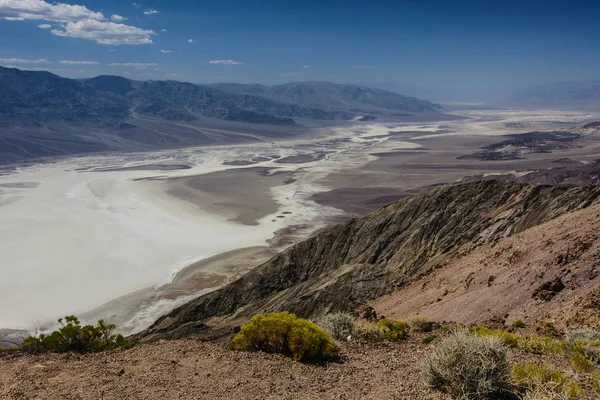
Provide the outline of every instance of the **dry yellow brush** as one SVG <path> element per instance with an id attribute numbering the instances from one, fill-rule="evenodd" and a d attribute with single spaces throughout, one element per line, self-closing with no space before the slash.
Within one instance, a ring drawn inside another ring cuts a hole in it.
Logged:
<path id="1" fill-rule="evenodd" d="M 299 318 L 293 314 L 285 312 L 267 314 L 259 314 L 255 316 L 247 323 L 242 326 L 240 331 L 230 343 L 229 348 L 233 350 L 250 351 L 260 351 L 270 353 L 276 353 L 294 357 L 298 361 L 325 360 L 337 354 L 337 348 L 331 336 L 324 330 L 309 320 Z"/>

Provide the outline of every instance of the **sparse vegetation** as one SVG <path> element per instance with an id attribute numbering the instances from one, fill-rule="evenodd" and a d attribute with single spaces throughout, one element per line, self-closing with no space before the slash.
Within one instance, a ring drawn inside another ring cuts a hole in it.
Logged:
<path id="1" fill-rule="evenodd" d="M 543 398 L 556 398 L 556 396 L 560 396 L 565 399 L 576 399 L 582 396 L 583 390 L 581 386 L 576 382 L 566 377 L 562 372 L 550 368 L 544 365 L 540 365 L 532 363 L 514 364 L 511 374 L 513 382 L 520 391 L 526 395 L 528 399 L 538 399 L 532 396 L 537 393 Z M 543 393 L 545 397 L 541 396 Z"/>
<path id="2" fill-rule="evenodd" d="M 487 327 L 483 326 L 474 326 L 468 329 L 470 332 L 477 336 L 489 337 L 493 337 L 497 338 L 502 341 L 503 344 L 509 347 L 516 347 L 518 342 L 518 337 L 514 334 L 506 331 L 495 329 L 491 329 Z"/>
<path id="3" fill-rule="evenodd" d="M 383 339 L 390 341 L 396 341 L 404 339 L 408 337 L 408 333 L 406 324 L 402 321 L 395 321 L 388 318 L 383 318 L 377 322 L 377 326 L 378 325 L 384 328 Z"/>
<path id="4" fill-rule="evenodd" d="M 414 332 L 430 332 L 437 328 L 439 328 L 439 324 L 435 322 L 431 321 L 424 317 L 419 317 L 412 318 L 409 322 L 410 330 Z"/>
<path id="5" fill-rule="evenodd" d="M 518 319 L 514 321 L 513 321 L 512 325 L 513 329 L 522 329 L 526 327 L 526 325 L 522 320 Z"/>
<path id="6" fill-rule="evenodd" d="M 357 319 L 354 324 L 353 329 L 353 335 L 356 339 L 368 342 L 379 342 L 385 340 L 385 334 L 386 328 L 382 325 L 368 321 L 364 319 Z"/>
<path id="7" fill-rule="evenodd" d="M 247 323 L 242 326 L 240 331 L 229 344 L 229 348 L 233 350 L 250 351 L 260 351 L 270 353 L 277 353 L 289 356 L 293 356 L 296 361 L 324 360 L 336 354 L 337 349 L 332 338 L 325 330 L 308 320 L 299 318 L 287 312 L 267 314 L 259 314 L 255 316 Z"/>
<path id="8" fill-rule="evenodd" d="M 422 340 L 423 344 L 428 344 L 432 342 L 436 339 L 437 339 L 438 335 L 436 334 L 432 334 L 427 336 Z"/>
<path id="9" fill-rule="evenodd" d="M 339 312 L 324 315 L 315 321 L 315 323 L 324 329 L 336 339 L 339 340 L 346 340 L 352 336 L 355 319 L 351 314 Z"/>
<path id="10" fill-rule="evenodd" d="M 589 343 L 600 342 L 600 332 L 592 329 L 581 329 L 577 330 L 566 331 L 564 337 L 567 342 L 571 344 L 575 344 L 578 342 L 584 342 Z"/>
<path id="11" fill-rule="evenodd" d="M 582 351 L 573 351 L 570 356 L 569 364 L 574 371 L 578 373 L 590 372 L 594 367 L 593 361 L 590 361 Z"/>
<path id="12" fill-rule="evenodd" d="M 406 339 L 408 336 L 408 332 L 406 323 L 402 321 L 397 321 L 387 318 L 383 318 L 376 322 L 371 322 L 364 319 L 357 319 L 354 324 L 353 329 L 353 337 L 366 342 L 395 341 Z"/>
<path id="13" fill-rule="evenodd" d="M 89 325 L 81 326 L 79 319 L 74 316 L 67 316 L 58 320 L 61 327 L 57 330 L 49 334 L 41 334 L 38 336 L 30 336 L 24 339 L 19 348 L 24 351 L 30 353 L 53 352 L 78 352 L 82 353 L 95 352 L 130 347 L 130 343 L 120 334 L 113 334 L 113 330 L 117 327 L 113 324 L 107 324 L 102 320 L 98 321 L 97 326 Z"/>
<path id="14" fill-rule="evenodd" d="M 449 392 L 453 397 L 463 399 L 486 399 L 507 391 L 510 387 L 510 369 L 507 357 L 507 349 L 499 338 L 491 337 L 474 336 L 465 331 L 457 331 L 439 342 L 430 355 L 426 358 L 424 368 L 426 382 L 429 387 Z"/>

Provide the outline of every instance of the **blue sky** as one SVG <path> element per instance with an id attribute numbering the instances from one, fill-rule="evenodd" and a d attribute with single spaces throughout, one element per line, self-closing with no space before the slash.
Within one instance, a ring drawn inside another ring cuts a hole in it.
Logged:
<path id="1" fill-rule="evenodd" d="M 116 74 L 138 79 L 174 79 L 201 83 L 219 81 L 258 82 L 268 84 L 302 80 L 317 80 L 414 87 L 439 99 L 485 99 L 520 87 L 555 81 L 600 79 L 600 1 L 472 1 L 464 0 L 442 1 L 388 1 L 236 0 L 202 1 L 152 0 L 135 2 L 107 0 L 74 0 L 61 3 L 39 0 L 0 0 L 0 65 L 29 69 L 43 69 L 68 77 L 87 77 L 102 74 Z"/>

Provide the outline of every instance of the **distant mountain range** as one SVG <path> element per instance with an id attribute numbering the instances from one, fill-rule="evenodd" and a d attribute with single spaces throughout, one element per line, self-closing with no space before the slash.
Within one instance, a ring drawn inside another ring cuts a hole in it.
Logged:
<path id="1" fill-rule="evenodd" d="M 203 85 L 174 81 L 136 81 L 117 76 L 100 76 L 89 79 L 78 80 L 63 78 L 45 71 L 23 71 L 18 69 L 0 67 L 0 163 L 44 156 L 118 150 L 142 150 L 216 143 L 258 140 L 256 136 L 267 136 L 299 134 L 304 128 L 297 119 L 329 121 L 353 119 L 358 116 L 400 118 L 416 113 L 436 113 L 440 107 L 428 101 L 382 90 L 355 85 L 344 85 L 325 82 L 298 82 L 275 86 L 249 85 L 230 83 Z M 241 127 L 239 123 L 253 124 L 253 128 Z M 256 124 L 272 126 L 257 129 Z M 224 126 L 230 130 L 224 133 Z M 276 133 L 273 126 L 279 127 Z"/>
<path id="2" fill-rule="evenodd" d="M 591 107 L 600 108 L 600 81 L 565 81 L 535 86 L 524 90 L 517 94 L 510 102 L 518 105 L 558 107 L 580 107 L 589 108 Z"/>

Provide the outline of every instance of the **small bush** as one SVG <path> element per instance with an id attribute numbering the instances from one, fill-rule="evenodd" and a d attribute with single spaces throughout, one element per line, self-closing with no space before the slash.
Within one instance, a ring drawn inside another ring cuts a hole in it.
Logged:
<path id="1" fill-rule="evenodd" d="M 504 345 L 511 347 L 516 347 L 518 342 L 518 337 L 514 334 L 506 331 L 495 329 L 491 329 L 484 326 L 474 326 L 470 328 L 469 327 L 469 331 L 477 336 L 494 337 L 500 339 Z"/>
<path id="2" fill-rule="evenodd" d="M 595 330 L 589 329 L 582 329 L 578 330 L 574 330 L 565 332 L 564 339 L 570 344 L 574 344 L 578 342 L 584 342 L 588 343 L 592 342 L 600 342 L 600 332 Z"/>
<path id="3" fill-rule="evenodd" d="M 390 341 L 396 341 L 405 339 L 408 337 L 408 333 L 406 324 L 402 321 L 394 321 L 388 318 L 383 318 L 377 322 L 377 326 L 378 325 L 384 328 L 383 339 Z"/>
<path id="4" fill-rule="evenodd" d="M 58 320 L 61 327 L 57 330 L 47 335 L 42 333 L 38 336 L 30 336 L 24 339 L 19 348 L 27 353 L 37 353 L 50 351 L 55 352 L 79 352 L 83 353 L 94 352 L 130 347 L 130 343 L 121 335 L 112 333 L 116 326 L 113 324 L 107 324 L 102 320 L 98 321 L 96 326 L 89 325 L 81 326 L 80 322 L 76 316 L 67 316 Z"/>
<path id="5" fill-rule="evenodd" d="M 512 327 L 515 329 L 522 329 L 526 327 L 526 325 L 522 320 L 518 319 L 514 321 L 513 320 Z"/>
<path id="6" fill-rule="evenodd" d="M 561 337 L 560 333 L 555 326 L 554 322 L 545 320 L 542 320 L 538 321 L 538 326 L 536 327 L 536 331 L 544 335 L 556 337 Z"/>
<path id="7" fill-rule="evenodd" d="M 352 315 L 340 312 L 327 314 L 316 320 L 315 323 L 324 329 L 336 339 L 341 340 L 347 340 L 352 335 L 355 319 Z"/>
<path id="8" fill-rule="evenodd" d="M 438 323 L 431 321 L 424 317 L 416 317 L 409 321 L 410 330 L 414 332 L 430 332 L 440 327 Z"/>
<path id="9" fill-rule="evenodd" d="M 597 394 L 599 394 L 600 396 L 600 370 L 596 370 L 592 375 L 591 377 L 592 385 Z"/>
<path id="10" fill-rule="evenodd" d="M 594 363 L 587 358 L 585 354 L 581 351 L 573 351 L 570 356 L 569 364 L 574 371 L 578 373 L 583 373 L 591 371 L 594 367 Z"/>
<path id="11" fill-rule="evenodd" d="M 299 318 L 292 314 L 285 312 L 264 314 L 259 314 L 255 316 L 247 323 L 242 326 L 240 331 L 229 344 L 229 348 L 233 350 L 250 351 L 258 351 L 283 354 L 287 356 L 293 356 L 295 360 L 300 361 L 321 360 L 326 359 L 334 355 L 337 349 L 331 337 L 327 332 L 309 320 Z"/>
<path id="12" fill-rule="evenodd" d="M 560 395 L 564 398 L 569 399 L 576 399 L 583 394 L 583 390 L 580 385 L 568 378 L 561 372 L 550 368 L 544 365 L 538 365 L 533 363 L 515 364 L 511 373 L 514 384 L 524 393 L 530 393 L 530 398 L 534 399 L 531 394 L 536 392 L 549 393 L 549 395 Z"/>
<path id="13" fill-rule="evenodd" d="M 449 392 L 453 397 L 468 399 L 487 399 L 506 391 L 510 386 L 510 370 L 507 358 L 507 350 L 500 339 L 492 337 L 480 337 L 471 335 L 463 331 L 457 331 L 439 342 L 431 354 L 426 358 L 424 368 L 427 386 Z"/>
<path id="14" fill-rule="evenodd" d="M 380 342 L 385 340 L 386 332 L 386 328 L 382 325 L 368 321 L 364 319 L 357 319 L 354 324 L 353 329 L 353 335 L 356 339 L 368 342 Z"/>
<path id="15" fill-rule="evenodd" d="M 434 334 L 432 334 L 427 336 L 422 340 L 423 344 L 428 344 L 432 342 L 436 339 L 437 339 L 438 335 Z"/>
<path id="16" fill-rule="evenodd" d="M 564 344 L 556 341 L 549 337 L 545 336 L 540 336 L 532 335 L 527 337 L 518 337 L 517 343 L 516 347 L 524 351 L 534 354 L 548 354 L 563 353 L 565 352 L 565 348 Z"/>

